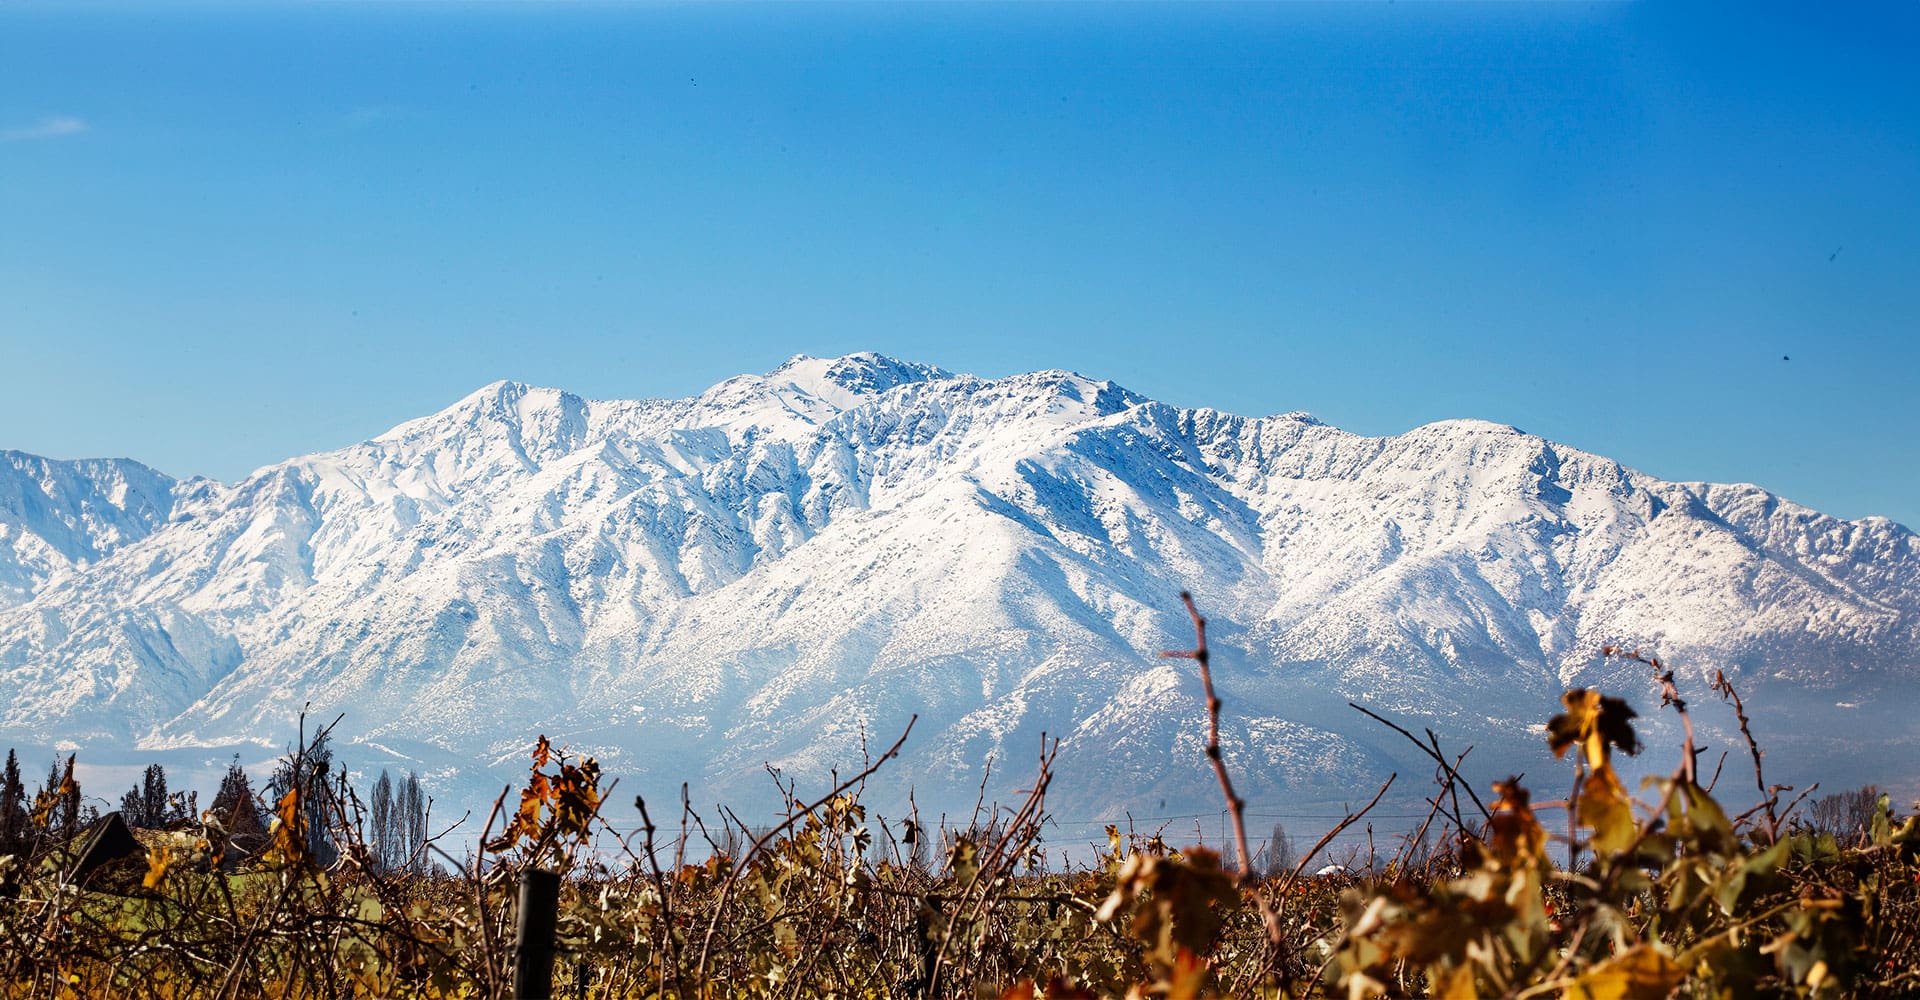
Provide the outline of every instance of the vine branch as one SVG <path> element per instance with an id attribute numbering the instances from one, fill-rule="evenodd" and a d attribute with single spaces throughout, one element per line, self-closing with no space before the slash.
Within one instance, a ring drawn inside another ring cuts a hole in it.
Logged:
<path id="1" fill-rule="evenodd" d="M 1182 591 L 1180 596 L 1194 628 L 1196 643 L 1191 651 L 1160 651 L 1161 658 L 1183 658 L 1195 661 L 1205 694 L 1208 719 L 1208 740 L 1205 752 L 1218 780 L 1230 812 L 1239 862 L 1238 880 L 1243 885 L 1252 874 L 1251 854 L 1244 821 L 1244 800 L 1236 794 L 1225 766 L 1219 743 L 1219 721 L 1222 704 L 1214 688 L 1210 668 L 1210 657 L 1206 633 L 1206 619 L 1199 613 L 1189 591 Z M 1278 917 L 1263 895 L 1256 892 L 1254 895 L 1270 944 L 1277 949 L 1283 944 L 1283 933 Z"/>

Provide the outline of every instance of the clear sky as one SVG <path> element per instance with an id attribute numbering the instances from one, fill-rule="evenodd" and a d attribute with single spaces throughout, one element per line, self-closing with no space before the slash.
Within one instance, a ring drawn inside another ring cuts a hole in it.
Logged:
<path id="1" fill-rule="evenodd" d="M 132 456 L 173 474 L 236 478 L 262 463 L 353 443 L 503 376 L 603 397 L 680 396 L 791 356 L 870 349 L 984 375 L 1068 367 L 1171 402 L 1259 415 L 1301 409 L 1355 432 L 1382 434 L 1453 416 L 1502 421 L 1673 479 L 1756 482 L 1835 514 L 1920 520 L 1920 5 L 1725 4 L 1058 6 L 617 6 L 396 4 L 101 5 L 0 2 L 0 445 L 61 457 Z"/>

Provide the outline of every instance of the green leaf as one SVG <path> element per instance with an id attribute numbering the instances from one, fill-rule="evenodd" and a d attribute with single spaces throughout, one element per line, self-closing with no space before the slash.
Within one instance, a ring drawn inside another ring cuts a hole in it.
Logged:
<path id="1" fill-rule="evenodd" d="M 1824 832 L 1817 833 L 1803 832 L 1790 837 L 1791 850 L 1796 859 L 1804 863 L 1815 864 L 1831 864 L 1839 859 L 1839 849 L 1836 841 L 1832 834 Z"/>
<path id="2" fill-rule="evenodd" d="M 1692 853 L 1726 855 L 1738 852 L 1738 841 L 1724 812 L 1705 790 L 1692 783 L 1676 785 L 1670 799 L 1669 812 L 1673 819 L 1669 829 L 1679 842 Z"/>
<path id="3" fill-rule="evenodd" d="M 1723 913 L 1731 917 L 1739 914 L 1738 903 L 1750 878 L 1771 876 L 1786 859 L 1789 845 L 1787 840 L 1781 840 L 1762 851 L 1735 862 L 1714 890 L 1715 902 Z"/>

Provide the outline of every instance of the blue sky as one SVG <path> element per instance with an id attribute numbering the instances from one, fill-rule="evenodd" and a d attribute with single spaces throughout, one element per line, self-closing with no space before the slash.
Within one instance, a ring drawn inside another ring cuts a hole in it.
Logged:
<path id="1" fill-rule="evenodd" d="M 62 457 L 130 455 L 169 472 L 233 479 L 265 462 L 355 442 L 505 376 L 601 397 L 678 396 L 788 357 L 869 349 L 986 375 L 1069 367 L 1177 403 L 1259 414 L 1305 409 L 1347 429 L 1379 435 L 1454 416 L 1503 421 L 1671 478 L 1754 482 L 1845 517 L 1879 513 L 1920 526 L 1920 70 L 1920 7 L 1623 4 L 1094 6 L 108 5 L 5 2 L 0 16 L 0 445 Z"/>

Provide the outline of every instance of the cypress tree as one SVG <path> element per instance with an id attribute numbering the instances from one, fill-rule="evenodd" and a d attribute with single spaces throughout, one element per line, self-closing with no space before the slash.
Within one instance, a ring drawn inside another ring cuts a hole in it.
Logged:
<path id="1" fill-rule="evenodd" d="M 236 753 L 216 793 L 210 810 L 226 830 L 230 850 L 243 857 L 264 847 L 267 841 L 266 826 L 259 809 L 248 778 Z"/>
<path id="2" fill-rule="evenodd" d="M 388 772 L 383 769 L 373 788 L 371 802 L 371 833 L 373 841 L 373 856 L 379 871 L 392 871 L 397 862 L 399 845 L 393 823 L 394 805 L 393 783 Z"/>
<path id="3" fill-rule="evenodd" d="M 156 763 L 148 766 L 143 777 L 141 798 L 144 817 L 147 825 L 156 827 L 164 825 L 167 819 L 168 807 L 167 783 L 164 768 Z"/>
<path id="4" fill-rule="evenodd" d="M 405 852 L 400 862 L 410 871 L 418 873 L 426 871 L 427 865 L 422 849 L 427 838 L 428 803 L 417 773 L 410 771 L 402 788 L 396 808 L 397 815 L 403 828 L 401 839 L 405 846 Z"/>
<path id="5" fill-rule="evenodd" d="M 165 827 L 182 809 L 171 808 L 164 766 L 154 763 L 146 768 L 141 782 L 123 796 L 121 806 L 122 818 L 130 826 L 146 828 Z"/>
<path id="6" fill-rule="evenodd" d="M 0 851 L 13 853 L 24 839 L 27 818 L 25 793 L 15 751 L 9 749 L 4 767 L 4 772 L 0 772 Z"/>
<path id="7" fill-rule="evenodd" d="M 57 754 L 52 761 L 47 779 L 40 790 L 36 793 L 33 808 L 34 819 L 40 828 L 35 834 L 42 835 L 53 832 L 57 823 L 58 802 L 61 796 L 62 760 Z"/>
<path id="8" fill-rule="evenodd" d="M 61 836 L 70 838 L 79 831 L 81 815 L 81 800 L 80 787 L 74 777 L 75 755 L 69 755 L 65 764 L 59 788 L 59 804 L 55 811 L 58 830 Z"/>

